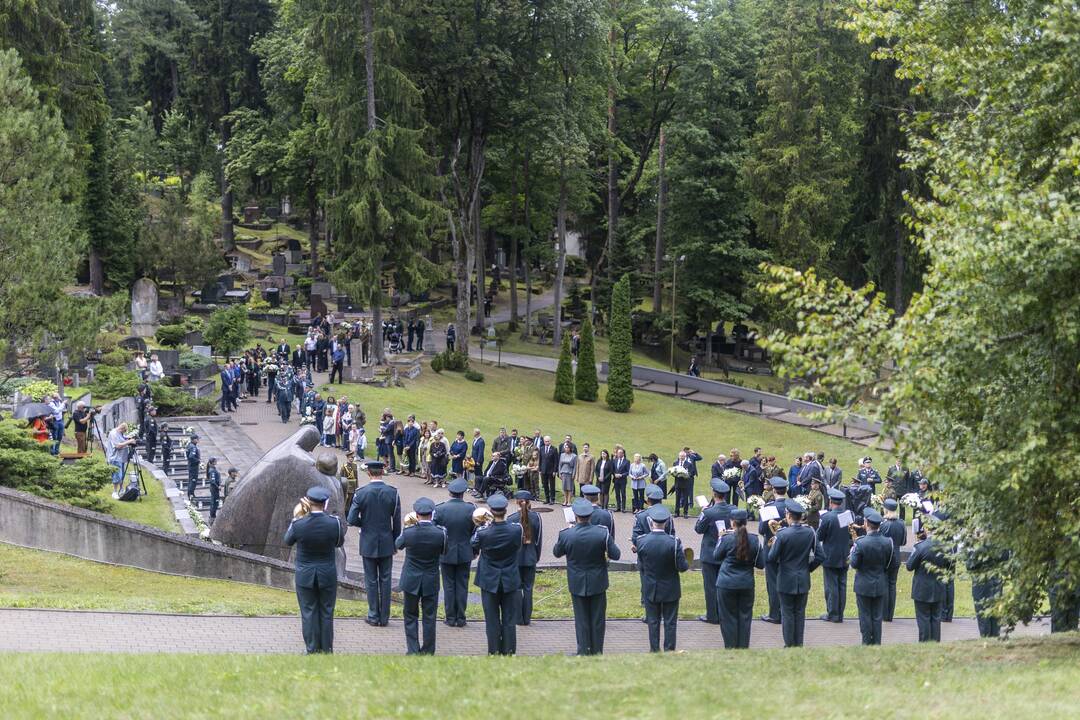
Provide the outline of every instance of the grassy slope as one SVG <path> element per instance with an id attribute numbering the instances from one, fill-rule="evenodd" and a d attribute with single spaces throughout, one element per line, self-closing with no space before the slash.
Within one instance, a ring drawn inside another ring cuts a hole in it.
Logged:
<path id="1" fill-rule="evenodd" d="M 856 717 L 860 716 L 962 718 L 981 708 L 996 717 L 1075 718 L 1075 687 L 1080 678 L 1080 637 L 1069 635 L 1036 640 L 938 645 L 748 651 L 655 656 L 630 655 L 589 658 L 466 658 L 462 657 L 400 658 L 351 656 L 294 657 L 282 656 L 146 656 L 29 654 L 5 656 L 0 672 L 0 702 L 6 718 L 323 717 L 432 718 L 530 717 L 539 692 L 554 692 L 546 703 L 578 718 Z M 773 686 L 769 708 L 762 708 L 764 690 Z M 808 682 L 808 668 L 824 668 Z"/>
<path id="2" fill-rule="evenodd" d="M 0 606 L 164 612 L 202 614 L 276 615 L 297 613 L 295 596 L 290 592 L 233 582 L 190 579 L 101 564 L 57 554 L 22 549 L 0 544 Z M 535 616 L 543 618 L 573 617 L 564 573 L 557 571 L 540 572 L 535 593 Z M 609 617 L 640 617 L 638 574 L 633 572 L 612 572 L 607 608 Z M 679 614 L 692 618 L 704 613 L 703 586 L 699 572 L 683 575 L 683 598 Z M 914 617 L 910 596 L 910 574 L 903 570 L 899 579 L 897 617 Z M 957 580 L 955 615 L 973 616 L 970 585 L 964 580 Z M 825 611 L 820 575 L 814 574 L 807 613 L 812 618 Z M 338 601 L 338 616 L 357 617 L 367 614 L 365 602 Z M 767 605 L 763 573 L 757 573 L 756 614 L 764 614 Z M 483 616 L 478 603 L 469 605 L 469 616 L 478 619 Z M 849 576 L 848 616 L 856 614 Z M 393 613 L 400 618 L 400 605 L 393 606 Z"/>
<path id="3" fill-rule="evenodd" d="M 135 502 L 120 502 L 112 498 L 112 486 L 108 485 L 97 494 L 108 504 L 107 512 L 115 517 L 152 526 L 170 532 L 179 532 L 179 526 L 175 518 L 171 503 L 165 496 L 161 483 L 144 470 L 144 478 L 148 494 Z"/>

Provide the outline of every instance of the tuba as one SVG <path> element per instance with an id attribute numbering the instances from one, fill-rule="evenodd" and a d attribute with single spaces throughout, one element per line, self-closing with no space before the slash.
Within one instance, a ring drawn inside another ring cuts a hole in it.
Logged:
<path id="1" fill-rule="evenodd" d="M 404 518 L 402 524 L 404 528 L 412 527 L 418 523 L 418 515 L 414 512 L 409 512 Z"/>
<path id="2" fill-rule="evenodd" d="M 478 528 L 482 528 L 488 526 L 493 522 L 494 518 L 493 514 L 490 509 L 483 507 L 478 507 L 473 511 L 472 518 L 474 525 Z"/>

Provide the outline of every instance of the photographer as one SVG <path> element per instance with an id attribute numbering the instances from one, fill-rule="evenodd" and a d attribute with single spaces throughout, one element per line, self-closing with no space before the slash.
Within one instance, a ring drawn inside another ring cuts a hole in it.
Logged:
<path id="1" fill-rule="evenodd" d="M 84 402 L 78 401 L 69 419 L 69 423 L 74 424 L 74 432 L 78 454 L 85 454 L 88 452 L 87 435 L 89 427 L 92 422 L 95 414 L 97 412 L 96 408 L 88 408 Z"/>
<path id="2" fill-rule="evenodd" d="M 127 459 L 130 450 L 136 443 L 136 439 L 127 437 L 128 426 L 127 422 L 122 422 L 109 432 L 105 443 L 106 461 L 115 468 L 112 476 L 113 492 L 114 499 L 119 497 L 122 487 Z"/>

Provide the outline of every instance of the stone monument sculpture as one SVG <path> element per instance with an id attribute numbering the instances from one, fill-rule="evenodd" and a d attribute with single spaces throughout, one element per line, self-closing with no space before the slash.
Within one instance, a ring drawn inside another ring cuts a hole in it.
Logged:
<path id="1" fill-rule="evenodd" d="M 140 337 L 153 337 L 157 329 L 158 301 L 158 290 L 153 280 L 144 277 L 137 280 L 132 287 L 131 300 L 132 335 Z"/>

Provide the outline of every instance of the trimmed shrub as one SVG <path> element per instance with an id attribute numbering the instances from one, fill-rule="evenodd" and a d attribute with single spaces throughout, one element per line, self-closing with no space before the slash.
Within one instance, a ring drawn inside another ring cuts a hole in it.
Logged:
<path id="1" fill-rule="evenodd" d="M 18 388 L 19 392 L 37 402 L 41 402 L 42 400 L 56 391 L 57 387 L 55 382 L 47 380 L 34 380 Z"/>
<path id="2" fill-rule="evenodd" d="M 155 338 L 163 345 L 169 347 L 177 347 L 183 344 L 184 338 L 188 331 L 183 325 L 177 324 L 159 326 L 155 334 Z"/>
<path id="3" fill-rule="evenodd" d="M 581 326 L 577 368 L 574 380 L 576 399 L 591 402 L 596 401 L 598 397 L 599 384 L 596 369 L 594 333 L 591 321 L 586 317 Z"/>
<path id="4" fill-rule="evenodd" d="M 125 366 L 130 359 L 130 352 L 120 348 L 116 348 L 102 355 L 101 361 L 104 365 L 116 368 L 121 368 Z"/>
<path id="5" fill-rule="evenodd" d="M 25 422 L 8 419 L 0 422 L 0 485 L 31 493 L 49 499 L 103 512 L 108 506 L 96 493 L 110 482 L 112 470 L 101 457 L 83 458 L 70 465 L 62 465 L 59 458 L 50 454 L 48 450 L 49 444 L 41 444 L 34 441 Z"/>
<path id="6" fill-rule="evenodd" d="M 440 372 L 446 370 L 457 372 L 464 372 L 469 370 L 469 359 L 466 353 L 459 351 L 453 352 L 449 351 L 445 351 L 435 355 L 432 360 L 432 369 L 436 372 Z"/>
<path id="7" fill-rule="evenodd" d="M 470 381 L 477 382 L 483 382 L 485 378 L 484 374 L 470 368 L 465 370 L 464 375 L 465 379 Z"/>
<path id="8" fill-rule="evenodd" d="M 570 333 L 563 333 L 562 344 L 559 361 L 557 367 L 555 377 L 554 400 L 562 404 L 573 404 L 575 396 L 572 357 L 570 346 Z"/>
<path id="9" fill-rule="evenodd" d="M 199 369 L 208 365 L 213 361 L 211 359 L 189 350 L 184 350 L 179 353 L 178 365 L 180 369 L 189 370 Z"/>
<path id="10" fill-rule="evenodd" d="M 631 349 L 631 309 L 629 276 L 625 275 L 613 286 L 611 305 L 609 347 L 609 369 L 606 402 L 611 409 L 617 412 L 627 412 L 632 408 L 633 398 Z"/>
<path id="11" fill-rule="evenodd" d="M 432 370 L 436 373 L 441 373 L 445 366 L 443 356 L 441 353 L 432 357 L 430 365 Z"/>

